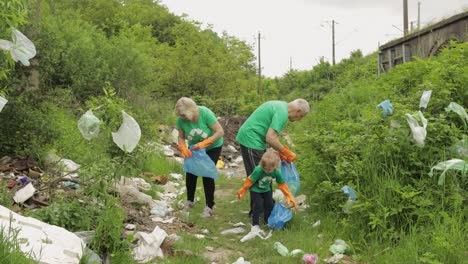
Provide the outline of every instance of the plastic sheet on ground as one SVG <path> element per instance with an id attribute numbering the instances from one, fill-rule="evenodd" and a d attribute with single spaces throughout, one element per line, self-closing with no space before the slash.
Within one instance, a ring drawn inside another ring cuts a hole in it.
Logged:
<path id="1" fill-rule="evenodd" d="M 451 159 L 451 160 L 440 162 L 433 167 L 432 167 L 430 172 L 429 175 L 431 178 L 434 174 L 434 170 L 441 170 L 443 171 L 439 177 L 438 183 L 439 185 L 443 185 L 445 181 L 445 175 L 448 170 L 457 170 L 463 173 L 464 174 L 468 172 L 468 163 L 463 160 L 459 159 Z"/>
<path id="2" fill-rule="evenodd" d="M 98 136 L 101 122 L 92 112 L 92 110 L 88 110 L 85 114 L 84 113 L 78 121 L 78 128 L 83 137 L 87 140 L 90 140 L 97 137 Z"/>
<path id="3" fill-rule="evenodd" d="M 6 104 L 7 104 L 8 100 L 5 98 L 1 96 L 0 97 L 0 112 L 1 112 Z"/>
<path id="4" fill-rule="evenodd" d="M 84 243 L 79 237 L 63 228 L 45 223 L 31 217 L 25 217 L 13 212 L 7 208 L 0 206 L 0 227 L 7 233 L 11 228 L 18 231 L 17 239 L 24 242 L 19 243 L 20 250 L 26 254 L 31 253 L 31 257 L 42 264 L 78 264 L 83 254 Z"/>
<path id="5" fill-rule="evenodd" d="M 427 121 L 420 110 L 417 115 L 405 114 L 409 125 L 412 132 L 413 138 L 419 146 L 424 146 L 424 141 L 426 137 L 427 133 L 426 129 L 427 125 Z M 419 125 L 418 118 L 420 122 L 421 121 L 422 125 Z"/>
<path id="6" fill-rule="evenodd" d="M 16 62 L 20 61 L 23 65 L 28 66 L 30 65 L 29 59 L 33 58 L 36 54 L 36 50 L 34 44 L 24 35 L 19 31 L 13 28 L 12 31 L 12 41 L 9 41 L 0 39 L 0 49 L 6 50 L 10 52 L 12 59 Z"/>
<path id="7" fill-rule="evenodd" d="M 164 257 L 162 250 L 160 247 L 164 240 L 168 236 L 166 232 L 158 226 L 156 226 L 152 233 L 138 232 L 136 233 L 135 237 L 139 239 L 139 245 L 135 248 L 134 248 L 132 252 L 134 259 L 141 263 L 149 261 L 157 257 Z"/>
<path id="8" fill-rule="evenodd" d="M 123 122 L 117 132 L 112 132 L 112 137 L 115 144 L 121 149 L 125 151 L 130 153 L 134 150 L 138 143 L 141 137 L 141 131 L 140 127 L 134 118 L 126 113 L 125 111 L 122 111 Z"/>

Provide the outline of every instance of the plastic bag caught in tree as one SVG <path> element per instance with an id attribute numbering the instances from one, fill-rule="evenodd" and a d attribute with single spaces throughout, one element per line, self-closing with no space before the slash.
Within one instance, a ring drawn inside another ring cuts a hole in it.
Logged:
<path id="1" fill-rule="evenodd" d="M 450 160 L 438 163 L 438 164 L 431 168 L 429 175 L 431 178 L 433 175 L 433 171 L 436 170 L 443 170 L 443 171 L 439 177 L 438 184 L 441 185 L 445 182 L 445 175 L 447 171 L 449 169 L 461 171 L 463 175 L 467 173 L 465 172 L 468 172 L 468 162 L 467 164 L 464 160 L 458 159 L 452 159 Z"/>
<path id="2" fill-rule="evenodd" d="M 122 110 L 123 122 L 117 132 L 112 132 L 113 141 L 118 147 L 127 152 L 132 152 L 137 145 L 141 137 L 141 131 L 140 127 L 134 118 Z"/>
<path id="3" fill-rule="evenodd" d="M 78 122 L 78 128 L 82 135 L 86 140 L 90 140 L 97 137 L 99 133 L 99 130 L 101 122 L 92 112 L 92 110 L 88 110 L 85 114 L 82 115 Z"/>
<path id="4" fill-rule="evenodd" d="M 390 101 L 388 100 L 386 100 L 377 105 L 377 109 L 381 109 L 383 110 L 382 117 L 386 118 L 389 115 L 393 115 L 394 109 Z"/>
<path id="5" fill-rule="evenodd" d="M 463 159 L 468 159 L 468 137 L 465 136 L 464 138 L 450 147 L 450 151 L 457 157 Z"/>
<path id="6" fill-rule="evenodd" d="M 8 101 L 7 99 L 1 96 L 0 97 L 0 112 L 2 111 L 4 106 L 5 106 Z"/>
<path id="7" fill-rule="evenodd" d="M 444 109 L 448 112 L 452 111 L 458 114 L 462 120 L 465 126 L 467 125 L 468 119 L 468 115 L 463 107 L 458 104 L 454 102 L 452 102 Z"/>
<path id="8" fill-rule="evenodd" d="M 432 90 L 426 90 L 428 91 L 424 91 L 420 99 L 419 109 L 420 108 L 427 108 L 427 106 L 429 102 L 431 96 Z"/>
<path id="9" fill-rule="evenodd" d="M 12 33 L 12 41 L 4 40 L 0 39 L 0 49 L 6 50 L 10 52 L 12 59 L 16 62 L 20 61 L 24 66 L 30 66 L 29 59 L 33 58 L 36 54 L 36 50 L 34 44 L 24 35 L 19 31 L 13 28 Z"/>
<path id="10" fill-rule="evenodd" d="M 413 136 L 414 140 L 416 141 L 417 145 L 424 146 L 424 141 L 426 137 L 427 133 L 426 129 L 427 125 L 427 121 L 424 117 L 421 111 L 418 111 L 418 112 L 417 116 L 409 114 L 405 114 L 407 118 L 407 121 L 411 129 Z M 422 124 L 422 126 L 420 126 L 417 118 L 419 118 Z"/>

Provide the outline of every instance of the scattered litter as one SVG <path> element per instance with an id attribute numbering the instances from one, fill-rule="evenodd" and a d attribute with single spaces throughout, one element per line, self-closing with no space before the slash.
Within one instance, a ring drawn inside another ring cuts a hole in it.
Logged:
<path id="1" fill-rule="evenodd" d="M 0 97 L 0 112 L 1 112 L 8 101 L 7 99 L 1 96 Z"/>
<path id="2" fill-rule="evenodd" d="M 201 234 L 195 234 L 194 236 L 199 239 L 204 239 L 205 237 L 205 235 Z"/>
<path id="3" fill-rule="evenodd" d="M 215 249 L 213 247 L 207 246 L 204 248 L 209 251 L 213 251 Z"/>
<path id="4" fill-rule="evenodd" d="M 453 156 L 463 159 L 468 159 L 468 137 L 465 136 L 464 138 L 450 147 L 450 151 L 455 155 Z"/>
<path id="5" fill-rule="evenodd" d="M 314 264 L 318 263 L 318 261 L 319 259 L 317 254 L 304 254 L 302 260 L 303 258 L 303 261 L 307 264 Z"/>
<path id="6" fill-rule="evenodd" d="M 169 175 L 173 178 L 177 180 L 181 180 L 183 179 L 183 175 L 178 173 L 170 173 Z"/>
<path id="7" fill-rule="evenodd" d="M 252 230 L 239 241 L 244 242 L 252 239 L 256 237 L 257 236 L 264 240 L 268 239 L 271 237 L 272 233 L 271 229 L 267 235 L 264 234 L 266 233 L 262 230 L 261 230 L 259 226 L 252 226 Z"/>
<path id="8" fill-rule="evenodd" d="M 6 50 L 10 52 L 12 59 L 16 62 L 20 61 L 24 66 L 29 66 L 30 64 L 29 60 L 36 55 L 36 50 L 34 44 L 24 35 L 19 31 L 13 28 L 12 29 L 12 42 L 10 41 L 0 39 L 0 49 Z"/>
<path id="9" fill-rule="evenodd" d="M 209 230 L 207 229 L 203 229 L 201 232 L 204 234 L 209 234 Z"/>
<path id="10" fill-rule="evenodd" d="M 468 115 L 464 108 L 460 105 L 454 102 L 451 102 L 445 109 L 446 112 L 448 112 L 452 111 L 458 114 L 462 120 L 465 125 L 467 125 L 468 121 Z"/>
<path id="11" fill-rule="evenodd" d="M 84 113 L 78 121 L 78 128 L 83 137 L 87 140 L 90 140 L 97 137 L 98 136 L 101 122 L 92 112 L 92 110 L 88 110 L 85 114 Z"/>
<path id="12" fill-rule="evenodd" d="M 432 91 L 433 90 L 425 90 L 427 91 L 423 91 L 423 93 L 420 99 L 419 109 L 420 108 L 427 108 L 428 103 L 429 103 Z"/>
<path id="13" fill-rule="evenodd" d="M 244 260 L 244 259 L 243 257 L 239 257 L 234 263 L 231 264 L 252 264 L 248 261 Z"/>
<path id="14" fill-rule="evenodd" d="M 321 222 L 320 220 L 317 221 L 311 226 L 315 228 L 316 227 L 320 226 Z"/>
<path id="15" fill-rule="evenodd" d="M 388 100 L 384 100 L 384 101 L 379 104 L 378 103 L 377 109 L 381 109 L 383 110 L 382 115 L 382 117 L 386 118 L 387 116 L 392 115 L 393 115 L 394 109 L 390 101 Z"/>
<path id="16" fill-rule="evenodd" d="M 329 249 L 333 254 L 344 254 L 345 252 L 348 248 L 348 246 L 345 241 L 344 241 L 340 239 L 336 239 L 334 243 L 334 244 L 331 245 Z"/>
<path id="17" fill-rule="evenodd" d="M 342 258 L 346 255 L 342 254 L 334 254 L 332 257 L 324 259 L 324 262 L 329 263 L 336 264 L 340 262 Z"/>
<path id="18" fill-rule="evenodd" d="M 279 242 L 275 242 L 273 245 L 273 248 L 282 256 L 295 256 L 299 254 L 304 254 L 304 252 L 300 249 L 295 249 L 290 252 L 283 244 Z"/>
<path id="19" fill-rule="evenodd" d="M 427 125 L 427 121 L 420 110 L 417 115 L 418 116 L 407 114 L 405 114 L 408 123 L 412 132 L 413 136 L 413 138 L 419 146 L 424 146 L 424 141 L 426 137 L 427 133 L 426 129 Z M 419 125 L 418 119 L 418 117 L 421 122 L 422 126 Z"/>
<path id="20" fill-rule="evenodd" d="M 134 224 L 128 224 L 124 227 L 128 230 L 135 230 L 136 229 L 136 225 Z"/>
<path id="21" fill-rule="evenodd" d="M 123 118 L 123 122 L 117 132 L 112 132 L 112 137 L 114 142 L 118 147 L 124 151 L 131 153 L 137 145 L 140 139 L 141 135 L 141 131 L 140 127 L 134 118 L 126 113 L 125 111 L 121 111 Z"/>
<path id="22" fill-rule="evenodd" d="M 80 185 L 77 183 L 70 181 L 67 181 L 63 182 L 63 185 L 66 187 L 68 187 L 72 189 L 76 189 L 75 190 L 80 188 Z"/>
<path id="23" fill-rule="evenodd" d="M 431 178 L 434 174 L 433 170 L 443 170 L 443 171 L 439 177 L 438 184 L 440 185 L 444 184 L 445 180 L 445 175 L 448 169 L 462 171 L 460 172 L 464 173 L 468 172 L 468 163 L 463 160 L 459 159 L 452 159 L 450 160 L 438 163 L 438 164 L 431 168 L 429 175 Z"/>
<path id="24" fill-rule="evenodd" d="M 151 190 L 151 184 L 148 183 L 142 178 L 133 177 L 129 179 L 134 182 L 137 188 L 141 191 L 146 191 Z"/>
<path id="25" fill-rule="evenodd" d="M 156 226 L 152 233 L 138 232 L 136 233 L 135 237 L 139 239 L 139 243 L 138 247 L 134 248 L 132 252 L 134 259 L 141 263 L 150 261 L 156 257 L 163 257 L 163 253 L 160 247 L 164 240 L 168 236 L 166 232 L 158 226 Z"/>
<path id="26" fill-rule="evenodd" d="M 26 186 L 16 192 L 13 198 L 16 203 L 22 203 L 24 202 L 33 196 L 36 190 L 31 183 L 28 183 Z"/>
<path id="27" fill-rule="evenodd" d="M 158 222 L 167 224 L 169 223 L 173 223 L 176 218 L 177 217 L 172 217 L 168 219 L 166 219 L 166 220 L 160 217 L 154 217 L 150 219 L 153 221 L 151 222 Z"/>
<path id="28" fill-rule="evenodd" d="M 235 234 L 240 234 L 245 232 L 245 229 L 241 227 L 235 227 L 237 228 L 233 228 L 225 230 L 221 232 L 222 235 Z"/>
<path id="29" fill-rule="evenodd" d="M 233 225 L 235 227 L 245 226 L 246 225 L 242 222 L 239 222 Z"/>

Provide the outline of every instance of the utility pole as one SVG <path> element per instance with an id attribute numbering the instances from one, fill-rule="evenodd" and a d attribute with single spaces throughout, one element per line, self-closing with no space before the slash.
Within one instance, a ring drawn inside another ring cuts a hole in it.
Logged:
<path id="1" fill-rule="evenodd" d="M 408 33 L 408 0 L 403 0 L 403 21 L 404 31 L 404 35 L 405 37 Z"/>
<path id="2" fill-rule="evenodd" d="M 259 31 L 258 33 L 258 76 L 259 80 L 258 87 L 258 93 L 260 96 L 261 92 L 262 86 L 261 67 L 261 58 L 260 47 L 260 43 L 261 35 Z"/>
<path id="3" fill-rule="evenodd" d="M 418 9 L 417 24 L 417 28 L 419 31 L 420 27 L 420 8 L 421 4 L 422 3 L 418 2 Z"/>
<path id="4" fill-rule="evenodd" d="M 332 64 L 335 65 L 335 20 L 332 20 Z"/>

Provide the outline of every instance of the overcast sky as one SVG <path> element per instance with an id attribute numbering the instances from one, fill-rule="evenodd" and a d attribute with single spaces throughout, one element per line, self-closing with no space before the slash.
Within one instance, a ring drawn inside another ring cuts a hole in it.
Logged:
<path id="1" fill-rule="evenodd" d="M 188 18 L 202 23 L 202 29 L 211 24 L 214 31 L 220 33 L 224 31 L 250 44 L 253 48 L 254 55 L 258 55 L 258 32 L 261 33 L 260 47 L 261 53 L 262 74 L 269 77 L 281 76 L 288 71 L 291 64 L 293 69 L 308 70 L 318 63 L 321 56 L 331 62 L 332 58 L 332 36 L 331 21 L 335 19 L 335 56 L 336 62 L 348 57 L 351 51 L 361 49 L 365 55 L 374 52 L 378 46 L 403 35 L 403 0 L 160 0 L 171 12 L 177 15 L 187 14 Z M 420 0 L 421 27 L 464 11 L 468 10 L 468 0 Z M 413 21 L 416 27 L 418 12 L 418 0 L 408 0 L 408 13 L 409 21 Z"/>

